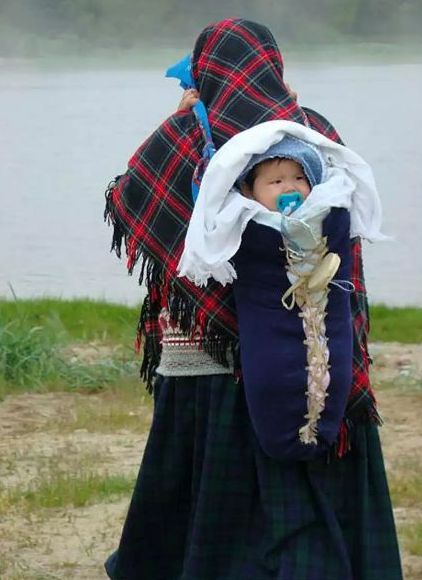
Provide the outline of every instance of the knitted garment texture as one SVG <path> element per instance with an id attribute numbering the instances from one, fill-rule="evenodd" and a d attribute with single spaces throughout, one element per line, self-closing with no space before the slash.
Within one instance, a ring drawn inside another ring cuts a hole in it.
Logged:
<path id="1" fill-rule="evenodd" d="M 173 376 L 202 376 L 220 374 L 233 374 L 233 361 L 228 356 L 229 364 L 227 367 L 223 366 L 215 361 L 201 346 L 201 339 L 199 330 L 190 337 L 185 336 L 178 326 L 171 323 L 170 317 L 168 311 L 163 309 L 159 317 L 159 323 L 162 334 L 160 363 L 155 373 L 168 377 Z"/>

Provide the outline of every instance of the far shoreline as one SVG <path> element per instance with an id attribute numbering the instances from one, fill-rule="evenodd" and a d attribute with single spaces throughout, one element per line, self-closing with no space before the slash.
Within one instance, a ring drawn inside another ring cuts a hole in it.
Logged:
<path id="1" fill-rule="evenodd" d="M 191 47 L 178 47 L 142 45 L 127 50 L 93 49 L 93 48 L 78 52 L 73 50 L 67 52 L 63 49 L 55 54 L 40 51 L 37 56 L 22 55 L 0 55 L 0 70 L 17 72 L 36 71 L 107 70 L 140 70 L 151 69 L 160 70 L 165 69 L 168 65 L 190 52 Z M 422 42 L 403 43 L 399 41 L 393 43 L 381 42 L 355 42 L 351 43 L 343 42 L 324 44 L 286 45 L 283 49 L 283 57 L 291 66 L 312 63 L 329 66 L 343 65 L 347 66 L 351 65 L 372 66 L 389 64 L 393 65 L 422 64 Z"/>

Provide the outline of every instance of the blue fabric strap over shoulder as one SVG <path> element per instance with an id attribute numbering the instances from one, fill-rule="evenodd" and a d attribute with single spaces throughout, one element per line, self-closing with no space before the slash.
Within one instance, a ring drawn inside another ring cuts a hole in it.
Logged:
<path id="1" fill-rule="evenodd" d="M 202 131 L 205 143 L 202 153 L 202 157 L 195 169 L 192 180 L 192 195 L 193 201 L 195 204 L 198 195 L 202 178 L 210 160 L 217 151 L 213 142 L 211 130 L 209 124 L 207 112 L 204 102 L 200 101 L 193 107 L 193 111 Z"/>
<path id="2" fill-rule="evenodd" d="M 200 99 L 197 104 L 193 106 L 193 112 L 201 129 L 205 143 L 202 153 L 202 157 L 195 169 L 192 181 L 192 195 L 193 201 L 195 204 L 198 194 L 202 178 L 210 160 L 216 151 L 213 141 L 206 108 L 203 102 Z M 189 54 L 174 65 L 168 68 L 165 75 L 166 77 L 175 78 L 180 81 L 180 86 L 185 90 L 191 88 L 196 88 L 195 82 L 192 75 L 191 59 L 191 55 Z"/>

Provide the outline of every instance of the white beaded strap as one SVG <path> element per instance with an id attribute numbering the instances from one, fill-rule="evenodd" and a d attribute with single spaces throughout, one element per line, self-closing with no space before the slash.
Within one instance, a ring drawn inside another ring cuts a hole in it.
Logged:
<path id="1" fill-rule="evenodd" d="M 318 422 L 325 407 L 325 400 L 328 395 L 327 389 L 330 383 L 328 339 L 326 335 L 325 320 L 329 289 L 328 285 L 337 271 L 340 264 L 339 255 L 327 252 L 327 238 L 323 238 L 315 249 L 304 253 L 299 253 L 291 250 L 286 239 L 284 239 L 287 261 L 286 268 L 293 282 L 289 289 L 284 293 L 281 300 L 284 307 L 291 311 L 296 303 L 300 309 L 299 316 L 301 317 L 305 336 L 304 343 L 307 348 L 307 369 L 308 373 L 306 394 L 307 402 L 306 424 L 299 429 L 299 439 L 306 444 L 317 443 Z M 290 304 L 286 301 L 291 296 Z"/>

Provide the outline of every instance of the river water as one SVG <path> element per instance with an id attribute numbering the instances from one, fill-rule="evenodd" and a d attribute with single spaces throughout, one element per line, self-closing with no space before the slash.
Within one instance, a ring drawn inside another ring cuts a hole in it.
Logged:
<path id="1" fill-rule="evenodd" d="M 180 96 L 176 81 L 164 79 L 161 71 L 124 71 L 114 70 L 47 72 L 3 69 L 0 81 L 0 181 L 0 296 L 12 298 L 11 286 L 18 297 L 87 297 L 131 304 L 137 303 L 142 295 L 135 277 L 127 277 L 124 263 L 108 252 L 112 231 L 103 224 L 104 189 L 110 178 L 124 170 L 129 157 L 148 134 L 175 108 Z M 422 159 L 420 147 L 422 128 L 422 64 L 362 65 L 316 65 L 297 64 L 291 66 L 286 80 L 298 91 L 300 103 L 317 109 L 332 121 L 346 142 L 373 166 L 384 209 L 384 232 L 393 236 L 394 241 L 364 246 L 365 271 L 370 301 L 393 305 L 422 305 Z"/>

